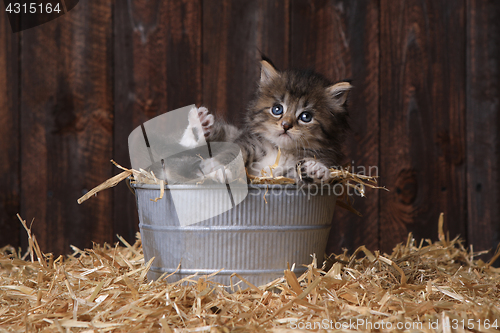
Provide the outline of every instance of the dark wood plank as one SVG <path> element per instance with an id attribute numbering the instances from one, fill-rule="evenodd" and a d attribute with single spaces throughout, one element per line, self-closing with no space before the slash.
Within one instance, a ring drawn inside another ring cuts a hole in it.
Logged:
<path id="1" fill-rule="evenodd" d="M 379 11 L 378 2 L 361 0 L 353 1 L 337 1 L 292 1 L 291 37 L 291 63 L 294 68 L 312 68 L 334 81 L 351 79 L 354 87 L 349 100 L 349 108 L 352 130 L 345 146 L 346 162 L 355 166 L 355 171 L 368 174 L 371 166 L 372 175 L 376 173 L 378 169 L 379 146 L 378 105 L 379 75 L 378 71 L 379 61 Z M 343 247 L 352 250 L 363 244 L 372 249 L 378 248 L 378 201 L 379 195 L 378 191 L 367 189 L 367 198 L 356 197 L 354 207 L 364 214 L 362 218 L 340 208 L 336 210 L 327 250 L 338 253 Z M 382 184 L 386 181 L 382 179 Z"/>
<path id="2" fill-rule="evenodd" d="M 2 189 L 0 192 L 0 231 L 0 247 L 4 246 L 9 244 L 16 247 L 20 245 L 20 224 L 16 216 L 20 208 L 20 188 L 19 179 L 20 175 L 19 128 L 19 70 L 18 61 L 19 35 L 13 33 L 6 15 L 3 12 L 0 22 L 0 162 L 0 173 L 2 176 Z"/>
<path id="3" fill-rule="evenodd" d="M 271 1 L 262 0 L 256 1 L 236 1 L 224 0 L 222 1 L 203 1 L 203 103 L 211 111 L 235 124 L 241 124 L 242 115 L 255 91 L 260 74 L 260 51 L 266 55 L 281 69 L 288 67 L 289 59 L 289 0 Z"/>
<path id="4" fill-rule="evenodd" d="M 495 249 L 500 241 L 500 180 L 499 176 L 500 168 L 500 146 L 498 133 L 500 125 L 499 103 L 500 89 L 500 3 L 496 1 L 487 1 L 467 0 L 467 88 L 466 92 L 467 108 L 467 173 L 468 207 L 468 242 L 474 246 L 474 250 Z"/>
<path id="5" fill-rule="evenodd" d="M 461 234 L 465 238 L 466 213 L 465 164 L 465 79 L 464 75 L 465 51 L 465 1 L 403 1 L 381 0 L 380 81 L 380 118 L 381 130 L 380 161 L 381 181 L 392 191 L 380 195 L 381 250 L 390 251 L 395 244 L 406 240 L 408 232 L 412 231 L 417 238 L 437 238 L 437 223 L 440 212 L 445 212 L 445 226 L 451 237 Z"/>
<path id="6" fill-rule="evenodd" d="M 181 0 L 172 0 L 164 1 L 157 0 L 148 2 L 140 1 L 130 1 L 115 7 L 115 21 L 114 25 L 115 37 L 115 114 L 114 157 L 118 163 L 129 166 L 128 135 L 139 125 L 163 113 L 191 104 L 201 104 L 202 89 L 201 36 L 201 1 Z M 137 208 L 134 197 L 123 183 L 114 188 L 115 201 L 114 210 L 114 231 L 130 241 L 134 239 L 138 226 Z"/>
<path id="7" fill-rule="evenodd" d="M 112 241 L 112 191 L 103 192 L 80 206 L 75 201 L 86 191 L 112 176 L 112 167 L 109 162 L 112 152 L 113 111 L 112 80 L 112 35 L 111 2 L 81 1 L 74 9 L 60 18 L 40 26 L 22 32 L 21 77 L 21 149 L 22 153 L 21 170 L 21 215 L 29 221 L 34 218 L 33 230 L 43 251 L 64 254 L 70 252 L 70 243 L 79 247 L 92 247 L 92 241 L 101 243 Z"/>

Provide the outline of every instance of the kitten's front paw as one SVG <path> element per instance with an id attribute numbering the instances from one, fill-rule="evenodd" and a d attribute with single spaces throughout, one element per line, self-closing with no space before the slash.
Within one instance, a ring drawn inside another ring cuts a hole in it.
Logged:
<path id="1" fill-rule="evenodd" d="M 209 114 L 208 110 L 204 107 L 197 108 L 193 107 L 188 114 L 188 125 L 179 143 L 184 146 L 189 148 L 193 148 L 205 144 L 206 142 L 205 138 L 209 136 L 212 130 L 214 122 L 214 115 Z"/>
<path id="2" fill-rule="evenodd" d="M 200 107 L 199 109 L 198 107 L 198 115 L 202 128 L 205 137 L 207 137 L 211 134 L 214 123 L 214 116 L 209 113 L 208 109 L 204 107 Z"/>
<path id="3" fill-rule="evenodd" d="M 331 178 L 330 171 L 324 164 L 318 161 L 314 160 L 308 160 L 301 164 L 301 172 L 303 178 L 308 178 L 312 179 L 314 183 L 327 182 Z"/>

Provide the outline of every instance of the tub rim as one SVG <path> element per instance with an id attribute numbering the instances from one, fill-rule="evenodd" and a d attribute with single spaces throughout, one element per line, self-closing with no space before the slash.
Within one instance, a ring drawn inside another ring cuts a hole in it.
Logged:
<path id="1" fill-rule="evenodd" d="M 249 190 L 254 189 L 265 190 L 266 188 L 270 190 L 276 188 L 301 189 L 303 188 L 306 189 L 310 187 L 315 187 L 319 189 L 322 187 L 327 187 L 334 186 L 339 183 L 323 184 L 320 188 L 320 184 L 253 184 L 249 184 L 245 185 L 236 183 L 237 184 L 233 184 L 229 183 L 232 188 L 245 187 Z M 165 184 L 165 190 L 193 190 L 197 189 L 201 190 L 222 189 L 227 189 L 226 184 L 211 184 L 208 186 L 202 186 L 194 184 Z M 129 184 L 135 189 L 160 190 L 160 184 L 133 183 Z"/>

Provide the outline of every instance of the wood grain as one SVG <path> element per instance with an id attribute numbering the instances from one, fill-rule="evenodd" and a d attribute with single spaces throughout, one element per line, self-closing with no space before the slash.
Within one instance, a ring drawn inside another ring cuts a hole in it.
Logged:
<path id="1" fill-rule="evenodd" d="M 474 245 L 474 250 L 482 250 L 495 249 L 500 242 L 500 179 L 499 175 L 500 151 L 499 135 L 500 117 L 500 44 L 500 3 L 496 1 L 485 1 L 467 0 L 467 62 L 466 66 L 467 80 L 466 98 L 467 102 L 467 175 L 468 213 L 467 230 L 469 243 Z"/>
<path id="2" fill-rule="evenodd" d="M 241 124 L 242 116 L 257 86 L 257 82 L 260 76 L 260 67 L 259 63 L 261 52 L 268 56 L 280 69 L 288 67 L 289 57 L 289 0 L 269 1 L 264 0 L 254 1 L 236 1 L 224 0 L 219 2 L 211 1 L 203 1 L 203 103 L 209 110 L 235 124 Z"/>
<path id="3" fill-rule="evenodd" d="M 15 216 L 19 212 L 20 206 L 20 163 L 19 128 L 19 68 L 18 64 L 19 34 L 13 34 L 6 15 L 2 14 L 3 18 L 0 21 L 0 162 L 0 173 L 2 176 L 2 189 L 0 192 L 0 231 L 0 247 L 9 244 L 16 247 L 20 245 L 20 224 Z"/>
<path id="4" fill-rule="evenodd" d="M 346 144 L 346 162 L 354 162 L 355 167 L 378 167 L 380 183 L 391 189 L 390 193 L 367 190 L 367 198 L 357 198 L 354 205 L 365 216 L 361 219 L 340 209 L 336 212 L 328 249 L 337 253 L 343 248 L 353 249 L 362 244 L 388 252 L 411 231 L 418 238 L 437 238 L 438 213 L 445 212 L 445 227 L 452 237 L 460 233 L 477 250 L 495 248 L 500 240 L 499 139 L 500 3 L 492 0 L 406 0 L 279 0 L 275 1 L 133 0 L 122 3 L 90 1 L 80 2 L 67 15 L 19 34 L 12 34 L 6 15 L 0 22 L 0 169 L 3 176 L 3 189 L 0 193 L 0 246 L 27 244 L 14 215 L 18 212 L 30 222 L 34 217 L 34 231 L 44 252 L 67 253 L 70 245 L 90 247 L 92 242 L 112 242 L 117 233 L 132 242 L 139 227 L 134 197 L 123 183 L 78 206 L 76 201 L 83 193 L 119 172 L 109 162 L 110 158 L 130 167 L 127 137 L 131 131 L 142 123 L 163 113 L 192 103 L 203 104 L 218 115 L 238 125 L 259 79 L 259 61 L 261 52 L 271 58 L 278 68 L 312 68 L 333 80 L 351 79 L 354 86 L 349 103 L 352 132 Z"/>
<path id="5" fill-rule="evenodd" d="M 395 244 L 406 240 L 408 232 L 412 231 L 417 239 L 424 238 L 437 239 L 437 223 L 440 212 L 445 212 L 445 226 L 452 238 L 460 233 L 464 237 L 467 214 L 466 209 L 465 168 L 465 80 L 463 67 L 465 62 L 465 1 L 401 1 L 381 0 L 380 79 L 380 160 L 381 180 L 389 189 L 391 193 L 381 193 L 380 209 L 381 223 L 381 250 L 390 251 Z"/>
<path id="6" fill-rule="evenodd" d="M 344 162 L 353 165 L 356 172 L 368 174 L 371 170 L 373 174 L 377 173 L 379 153 L 378 145 L 379 137 L 378 105 L 379 75 L 378 71 L 379 61 L 379 11 L 378 2 L 358 0 L 356 1 L 293 1 L 291 18 L 291 63 L 294 68 L 312 68 L 334 81 L 351 79 L 354 87 L 350 95 L 349 102 L 350 121 L 352 129 L 345 146 L 346 158 Z M 338 253 L 344 248 L 352 250 L 363 244 L 373 249 L 378 248 L 378 191 L 367 189 L 367 198 L 356 197 L 354 207 L 364 214 L 362 218 L 339 208 L 335 214 L 329 241 L 328 251 Z"/>
<path id="7" fill-rule="evenodd" d="M 114 24 L 115 38 L 114 52 L 115 66 L 115 113 L 114 156 L 117 162 L 126 166 L 130 166 L 128 146 L 128 136 L 137 126 L 163 113 L 191 104 L 201 104 L 202 89 L 201 38 L 201 1 L 182 0 L 154 1 L 147 2 L 135 0 L 115 7 L 115 20 Z M 135 238 L 135 233 L 138 229 L 137 209 L 134 197 L 124 184 L 120 184 L 113 190 L 115 195 L 114 214 L 114 231 L 131 241 Z M 115 169 L 115 174 L 121 170 Z"/>
<path id="8" fill-rule="evenodd" d="M 84 192 L 112 176 L 112 167 L 109 161 L 112 151 L 113 114 L 112 85 L 112 46 L 111 2 L 83 1 L 63 17 L 32 29 L 22 32 L 21 75 L 21 209 L 22 217 L 30 221 L 34 218 L 33 230 L 43 251 L 64 254 L 70 252 L 70 244 L 80 247 L 92 247 L 92 241 L 101 243 L 112 239 L 112 192 L 104 192 L 79 207 L 76 201 Z"/>

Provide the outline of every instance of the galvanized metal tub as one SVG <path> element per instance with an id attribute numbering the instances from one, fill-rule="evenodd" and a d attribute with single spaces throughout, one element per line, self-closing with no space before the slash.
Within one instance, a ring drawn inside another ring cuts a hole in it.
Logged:
<path id="1" fill-rule="evenodd" d="M 295 272 L 299 274 L 305 271 L 304 265 L 311 264 L 313 252 L 321 262 L 323 258 L 329 233 L 336 200 L 332 187 L 300 187 L 293 185 L 248 185 L 248 195 L 240 204 L 221 214 L 201 222 L 181 227 L 172 198 L 171 190 L 180 191 L 189 200 L 191 209 L 197 209 L 202 202 L 206 206 L 217 205 L 219 192 L 194 185 L 166 185 L 164 198 L 156 202 L 152 201 L 160 196 L 160 189 L 158 185 L 135 184 L 135 189 L 145 261 L 156 257 L 148 274 L 149 279 L 155 280 L 165 273 L 177 272 L 168 279 L 171 282 L 196 273 L 200 275 L 210 274 L 224 269 L 211 279 L 226 285 L 230 283 L 229 275 L 236 272 L 255 285 L 262 285 L 282 276 L 285 269 L 295 263 Z"/>

